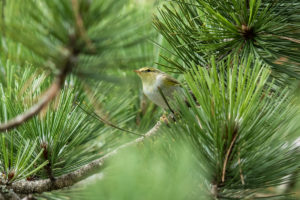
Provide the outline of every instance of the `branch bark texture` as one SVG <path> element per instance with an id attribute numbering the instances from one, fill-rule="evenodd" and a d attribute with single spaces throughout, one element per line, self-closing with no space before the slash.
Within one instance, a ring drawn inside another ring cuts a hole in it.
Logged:
<path id="1" fill-rule="evenodd" d="M 27 110 L 21 114 L 18 115 L 12 119 L 4 123 L 0 124 L 0 133 L 3 132 L 7 131 L 16 127 L 20 125 L 30 119 L 41 111 L 44 107 L 48 105 L 49 102 L 55 98 L 60 91 L 65 81 L 66 77 L 71 70 L 77 59 L 79 52 L 75 47 L 74 45 L 79 38 L 75 37 L 76 38 L 70 38 L 70 48 L 69 48 L 71 53 L 66 60 L 66 61 L 60 72 L 52 84 L 42 96 L 38 102 Z M 82 20 L 78 12 L 78 4 L 77 0 L 72 0 L 73 6 L 75 10 L 74 11 L 76 16 L 77 22 L 78 20 L 80 21 L 76 23 L 80 30 L 83 28 Z"/>
<path id="2" fill-rule="evenodd" d="M 153 135 L 157 132 L 161 125 L 161 121 L 158 121 L 155 126 L 142 136 L 134 140 L 124 144 L 100 158 L 84 166 L 77 170 L 68 174 L 57 177 L 52 181 L 49 179 L 33 181 L 27 181 L 23 180 L 12 183 L 12 185 L 8 187 L 19 194 L 25 194 L 40 193 L 53 190 L 60 189 L 71 186 L 78 182 L 82 180 L 92 173 L 102 168 L 104 164 L 105 160 L 111 157 L 121 150 L 132 145 L 139 143 L 143 141 L 147 138 Z"/>
<path id="3" fill-rule="evenodd" d="M 0 124 L 0 133 L 14 128 L 20 125 L 28 120 L 40 112 L 50 101 L 54 99 L 59 92 L 64 83 L 66 77 L 69 71 L 70 67 L 71 66 L 66 65 L 66 66 L 56 78 L 52 84 L 42 96 L 38 102 L 23 113 L 18 115 L 5 123 Z"/>

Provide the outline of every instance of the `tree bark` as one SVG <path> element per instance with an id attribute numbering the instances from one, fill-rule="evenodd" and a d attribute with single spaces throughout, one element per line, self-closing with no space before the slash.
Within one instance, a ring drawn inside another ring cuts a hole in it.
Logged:
<path id="1" fill-rule="evenodd" d="M 158 121 L 155 126 L 142 136 L 134 140 L 124 144 L 100 158 L 86 165 L 75 171 L 68 174 L 57 177 L 52 181 L 49 179 L 33 181 L 29 181 L 23 180 L 12 183 L 13 184 L 7 187 L 14 190 L 17 194 L 25 194 L 40 193 L 53 190 L 60 189 L 71 186 L 78 182 L 82 180 L 92 173 L 102 168 L 105 160 L 111 157 L 121 150 L 129 146 L 139 143 L 143 141 L 147 138 L 153 135 L 157 132 L 161 125 L 161 121 Z"/>

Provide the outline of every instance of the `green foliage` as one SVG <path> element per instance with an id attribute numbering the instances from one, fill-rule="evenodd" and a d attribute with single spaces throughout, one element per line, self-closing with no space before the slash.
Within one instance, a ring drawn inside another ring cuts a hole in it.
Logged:
<path id="1" fill-rule="evenodd" d="M 101 157 L 107 150 L 121 144 L 126 137 L 127 139 L 134 137 L 131 135 L 125 135 L 95 119 L 88 115 L 79 108 L 76 103 L 90 106 L 91 102 L 88 97 L 87 92 L 83 90 L 81 85 L 74 77 L 70 77 L 60 94 L 54 101 L 38 115 L 18 128 L 13 130 L 2 136 L 1 141 L 0 172 L 5 174 L 5 180 L 10 182 L 25 178 L 34 179 L 39 178 L 56 177 L 73 171 L 97 158 Z M 5 121 L 18 113 L 21 113 L 33 104 L 40 96 L 43 90 L 48 87 L 52 80 L 44 75 L 46 74 L 38 74 L 35 68 L 29 67 L 25 69 L 7 62 L 6 67 L 0 68 L 3 73 L 3 78 L 0 83 L 1 92 L 0 113 L 0 121 Z M 95 91 L 97 95 L 93 103 L 101 102 L 102 106 L 108 110 L 101 109 L 99 114 L 105 116 L 110 120 L 122 127 L 133 122 L 134 111 L 132 103 L 135 98 L 129 90 L 123 91 L 122 96 L 126 97 L 121 106 L 117 100 L 119 97 L 115 95 L 120 89 L 114 89 L 111 83 L 100 82 Z"/>
<path id="2" fill-rule="evenodd" d="M 185 71 L 192 68 L 194 64 L 204 66 L 208 65 L 211 54 L 216 56 L 217 61 L 225 59 L 233 55 L 240 55 L 240 57 L 246 57 L 253 55 L 269 65 L 277 71 L 285 73 L 290 76 L 299 78 L 300 55 L 299 54 L 299 34 L 300 22 L 299 17 L 300 3 L 295 1 L 243 0 L 225 1 L 203 0 L 192 1 L 190 0 L 174 0 L 169 3 L 164 4 L 160 11 L 160 15 L 154 17 L 154 23 L 157 30 L 163 35 L 173 48 L 177 55 L 183 62 L 175 65 L 179 71 Z"/>
<path id="3" fill-rule="evenodd" d="M 172 199 L 176 200 L 191 199 L 207 199 L 208 195 L 205 191 L 208 186 L 203 179 L 203 172 L 196 167 L 196 161 L 189 149 L 184 143 L 177 143 L 169 144 L 169 137 L 161 138 L 161 136 L 159 141 L 155 140 L 146 142 L 142 145 L 137 145 L 121 152 L 109 161 L 109 165 L 103 170 L 103 174 L 97 175 L 101 178 L 95 178 L 88 183 L 82 183 L 86 187 L 73 188 L 72 192 L 68 194 L 64 191 L 60 191 L 53 194 L 44 194 L 39 196 L 40 199 L 53 199 L 57 198 L 62 199 L 108 199 L 112 200 L 127 199 L 133 200 Z"/>
<path id="4" fill-rule="evenodd" d="M 47 1 L 27 0 L 11 0 L 6 2 L 0 24 L 1 29 L 0 84 L 0 122 L 4 122 L 31 107 L 51 84 L 54 79 L 48 75 L 58 72 L 70 64 L 72 73 L 66 80 L 59 95 L 35 117 L 20 126 L 1 135 L 0 142 L 0 200 L 2 190 L 9 184 L 22 179 L 34 180 L 53 179 L 78 169 L 138 136 L 108 126 L 105 121 L 135 133 L 142 134 L 149 130 L 159 118 L 163 111 L 145 98 L 141 89 L 141 82 L 131 70 L 146 66 L 162 67 L 165 72 L 177 72 L 184 89 L 184 97 L 178 96 L 171 105 L 179 109 L 175 123 L 171 120 L 158 131 L 153 139 L 147 139 L 128 150 L 124 150 L 105 162 L 106 167 L 100 174 L 101 180 L 86 179 L 73 188 L 36 195 L 42 199 L 206 199 L 252 199 L 264 197 L 271 199 L 287 199 L 291 197 L 284 193 L 275 192 L 265 189 L 295 181 L 300 161 L 299 148 L 292 143 L 299 135 L 299 104 L 290 85 L 278 85 L 273 68 L 280 72 L 280 78 L 299 77 L 299 3 L 295 1 L 252 0 L 248 1 L 178 0 L 165 3 L 155 11 L 148 0 L 55 0 Z M 161 35 L 155 31 L 149 22 L 151 12 L 155 14 L 154 25 Z M 102 117 L 102 121 L 92 117 L 94 113 Z"/>
<path id="5" fill-rule="evenodd" d="M 4 16 L 1 21 L 1 31 L 3 36 L 2 40 L 12 45 L 9 41 L 12 41 L 27 49 L 19 59 L 22 63 L 29 62 L 37 67 L 49 69 L 55 73 L 64 68 L 70 63 L 72 68 L 75 73 L 81 76 L 86 75 L 91 75 L 94 77 L 108 68 L 123 65 L 131 60 L 133 56 L 127 57 L 121 56 L 120 50 L 134 46 L 146 36 L 131 37 L 140 27 L 133 24 L 139 13 L 135 11 L 134 7 L 124 7 L 128 2 L 127 0 L 113 1 L 93 1 L 71 0 L 38 1 L 34 0 L 26 1 L 15 0 L 8 1 L 4 11 Z M 4 48 L 4 50 L 11 59 L 15 58 L 15 52 L 11 52 Z"/>
<path id="6" fill-rule="evenodd" d="M 5 141 L 7 140 L 3 134 L 0 140 L 1 144 L 0 165 L 0 182 L 8 184 L 20 179 L 23 179 L 28 177 L 35 173 L 48 164 L 48 161 L 41 162 L 40 164 L 37 164 L 37 160 L 42 156 L 43 150 L 40 150 L 40 152 L 35 152 L 37 144 L 37 141 L 32 142 L 29 140 L 23 140 L 21 144 L 19 142 L 18 147 L 14 147 L 13 138 L 12 136 L 9 141 Z"/>
<path id="7" fill-rule="evenodd" d="M 170 124 L 171 128 L 166 128 L 162 131 L 172 134 L 175 140 L 185 140 L 194 147 L 194 155 L 199 159 L 199 163 L 207 163 L 207 173 L 211 174 L 211 179 L 207 181 L 216 185 L 219 189 L 217 196 L 221 198 L 243 198 L 262 188 L 280 185 L 295 177 L 287 176 L 299 168 L 300 158 L 299 149 L 288 142 L 286 138 L 293 133 L 290 127 L 297 127 L 297 116 L 299 116 L 299 106 L 295 105 L 287 89 L 280 91 L 272 91 L 272 83 L 268 82 L 270 70 L 258 61 L 253 62 L 251 58 L 245 61 L 230 60 L 226 63 L 215 63 L 214 59 L 211 60 L 212 68 L 206 69 L 194 66 L 192 71 L 185 74 L 188 87 L 194 94 L 196 101 L 186 91 L 191 108 L 187 107 L 184 101 L 179 99 L 178 105 L 181 115 L 179 121 L 174 124 Z"/>
<path id="8" fill-rule="evenodd" d="M 136 50 L 131 50 L 135 45 L 144 40 L 145 37 L 140 28 L 142 24 L 136 25 L 135 22 L 139 14 L 132 5 L 127 5 L 128 1 L 68 1 L 22 1 L 17 0 L 6 2 L 1 20 L 2 43 L 1 47 L 4 53 L 1 58 L 0 75 L 1 98 L 0 121 L 4 122 L 22 112 L 33 105 L 50 84 L 52 80 L 46 73 L 40 73 L 44 69 L 50 69 L 50 73 L 56 73 L 66 66 L 68 62 L 72 62 L 72 72 L 80 77 L 86 77 L 99 78 L 106 81 L 111 79 L 101 75 L 104 69 L 109 69 L 127 65 L 134 60 L 140 60 L 145 54 L 135 54 Z M 110 149 L 133 137 L 106 126 L 101 122 L 84 113 L 75 103 L 82 104 L 87 108 L 96 107 L 95 111 L 101 116 L 121 127 L 135 125 L 134 118 L 137 112 L 133 102 L 137 98 L 128 85 L 124 87 L 117 87 L 110 83 L 90 81 L 85 83 L 79 83 L 77 79 L 72 76 L 67 80 L 61 93 L 54 101 L 37 116 L 17 129 L 10 131 L 14 136 L 13 140 L 6 136 L 2 139 L 6 145 L 2 147 L 3 155 L 3 161 L 1 161 L 1 172 L 5 173 L 13 167 L 5 167 L 7 158 L 15 159 L 14 164 L 22 158 L 22 168 L 34 160 L 34 163 L 30 164 L 30 179 L 55 177 L 75 170 L 95 159 L 100 157 Z M 122 71 L 109 70 L 109 75 L 121 77 Z M 13 181 L 28 176 L 20 176 L 15 174 Z M 153 124 L 152 123 L 140 125 L 142 129 Z M 19 152 L 24 152 L 19 157 L 15 158 Z M 136 36 L 141 32 L 138 37 L 132 37 L 134 32 Z M 18 174 L 22 172 L 19 168 Z"/>

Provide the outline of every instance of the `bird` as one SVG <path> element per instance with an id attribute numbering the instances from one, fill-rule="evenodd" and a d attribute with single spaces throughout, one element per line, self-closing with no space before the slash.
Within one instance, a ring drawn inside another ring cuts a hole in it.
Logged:
<path id="1" fill-rule="evenodd" d="M 151 67 L 144 67 L 137 70 L 134 70 L 140 78 L 142 81 L 143 88 L 143 92 L 147 98 L 151 100 L 152 102 L 165 110 L 170 109 L 172 113 L 173 112 L 169 105 L 168 106 L 168 101 L 174 99 L 174 94 L 182 92 L 181 84 L 175 79 L 169 75 L 155 68 Z"/>

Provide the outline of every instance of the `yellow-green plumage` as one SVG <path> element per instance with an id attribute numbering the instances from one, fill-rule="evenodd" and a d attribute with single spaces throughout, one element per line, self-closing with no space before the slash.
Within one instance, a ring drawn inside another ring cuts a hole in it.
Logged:
<path id="1" fill-rule="evenodd" d="M 173 78 L 168 75 L 167 74 L 165 79 L 163 79 L 164 84 L 168 85 L 169 86 L 173 86 L 177 85 L 180 86 L 180 84 L 177 80 Z"/>
<path id="2" fill-rule="evenodd" d="M 172 99 L 174 94 L 174 92 L 178 92 L 181 90 L 180 83 L 175 79 L 163 72 L 157 69 L 149 67 L 145 67 L 135 71 L 138 74 L 142 81 L 143 85 L 143 91 L 146 96 L 153 102 L 159 106 L 165 109 L 168 109 L 167 105 L 165 101 L 161 95 L 158 88 L 160 88 L 164 95 L 167 99 Z"/>

